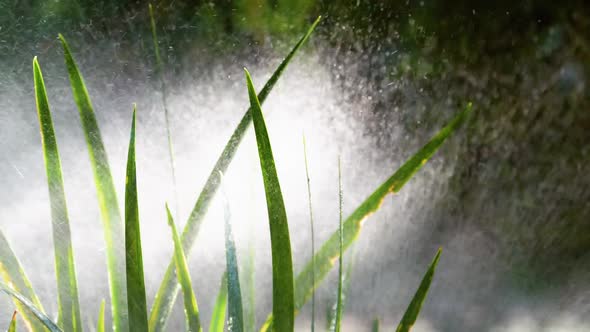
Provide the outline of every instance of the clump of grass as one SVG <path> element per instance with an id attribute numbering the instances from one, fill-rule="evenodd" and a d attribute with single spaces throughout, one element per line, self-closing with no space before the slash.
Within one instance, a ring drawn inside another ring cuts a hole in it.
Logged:
<path id="1" fill-rule="evenodd" d="M 202 331 L 196 298 L 192 285 L 185 253 L 193 246 L 202 221 L 213 198 L 222 183 L 221 175 L 228 167 L 251 122 L 253 123 L 264 186 L 270 228 L 273 290 L 273 311 L 260 330 L 294 331 L 295 316 L 338 260 L 338 290 L 335 317 L 335 330 L 340 331 L 346 285 L 343 284 L 343 254 L 355 241 L 361 230 L 362 222 L 379 209 L 386 195 L 399 191 L 461 124 L 470 112 L 470 104 L 369 196 L 345 221 L 342 217 L 342 204 L 343 198 L 341 168 L 338 160 L 339 198 L 339 230 L 326 241 L 318 252 L 312 249 L 312 257 L 299 275 L 294 279 L 289 227 L 271 144 L 261 106 L 288 64 L 319 22 L 319 17 L 276 70 L 258 95 L 249 73 L 245 71 L 250 106 L 230 138 L 205 185 L 181 235 L 177 232 L 172 215 L 166 204 L 166 211 L 174 245 L 174 255 L 156 297 L 148 320 L 143 268 L 137 188 L 135 149 L 135 106 L 132 119 L 126 171 L 125 202 L 125 224 L 122 221 L 106 153 L 92 105 L 82 77 L 64 37 L 60 35 L 74 98 L 78 107 L 95 181 L 104 228 L 113 326 L 113 331 L 160 331 L 164 329 L 179 289 L 183 292 L 187 330 L 195 332 Z M 61 168 L 49 104 L 39 64 L 34 58 L 35 90 L 52 211 L 54 242 L 59 315 L 57 323 L 47 316 L 26 275 L 3 235 L 0 232 L 0 275 L 4 281 L 0 283 L 0 290 L 12 296 L 27 329 L 34 331 L 82 331 L 74 263 Z M 229 331 L 244 331 L 244 325 L 241 290 L 239 280 L 237 258 L 229 214 L 229 205 L 226 200 L 225 214 L 226 272 L 223 277 L 209 328 L 210 332 L 223 331 L 227 309 Z M 398 332 L 409 331 L 416 320 L 432 281 L 441 251 L 439 250 L 419 286 L 397 329 Z M 105 331 L 105 302 L 103 299 L 97 321 L 97 331 Z M 311 207 L 311 194 L 306 156 L 306 171 L 313 244 L 313 215 Z M 16 330 L 16 321 L 14 316 L 10 327 Z"/>

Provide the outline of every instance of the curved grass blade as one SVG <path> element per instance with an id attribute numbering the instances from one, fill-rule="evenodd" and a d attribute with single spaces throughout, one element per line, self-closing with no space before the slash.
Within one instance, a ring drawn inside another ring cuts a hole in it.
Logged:
<path id="1" fill-rule="evenodd" d="M 223 173 L 219 172 L 221 188 L 222 188 L 223 205 L 224 209 L 225 233 L 226 262 L 228 294 L 228 332 L 243 332 L 244 330 L 243 310 L 238 265 L 236 250 L 231 225 L 231 215 L 229 203 L 225 189 Z"/>
<path id="2" fill-rule="evenodd" d="M 340 332 L 341 326 L 342 314 L 343 310 L 342 309 L 343 304 L 342 300 L 343 286 L 343 225 L 342 221 L 343 201 L 342 178 L 341 173 L 341 167 L 340 156 L 338 159 L 338 173 L 339 195 L 339 252 L 338 259 L 339 263 L 338 274 L 338 286 L 335 328 L 334 332 Z"/>
<path id="3" fill-rule="evenodd" d="M 30 312 L 34 315 L 39 322 L 43 325 L 51 332 L 62 332 L 62 330 L 48 317 L 42 312 L 40 308 L 36 307 L 33 303 L 24 296 L 3 282 L 0 282 L 0 290 L 4 292 L 17 300 Z"/>
<path id="4" fill-rule="evenodd" d="M 99 312 L 96 331 L 99 332 L 105 332 L 105 301 L 104 298 L 101 302 Z"/>
<path id="5" fill-rule="evenodd" d="M 73 95 L 78 108 L 87 145 L 95 182 L 103 224 L 106 248 L 108 276 L 110 289 L 111 303 L 111 311 L 113 315 L 113 326 L 115 332 L 123 332 L 128 330 L 128 325 L 126 313 L 127 301 L 125 282 L 125 258 L 122 254 L 124 250 L 124 230 L 116 194 L 107 156 L 89 95 L 79 70 L 73 58 L 69 47 L 64 37 L 60 33 L 59 37 L 63 46 L 65 62 L 67 67 Z"/>
<path id="6" fill-rule="evenodd" d="M 32 303 L 42 312 L 45 312 L 22 266 L 10 246 L 3 233 L 0 230 L 0 275 L 3 280 L 19 293 L 24 294 L 25 297 L 30 298 Z M 30 311 L 26 310 L 26 306 L 16 299 L 12 299 L 26 326 L 27 330 L 35 332 L 40 331 L 45 331 L 43 326 L 34 316 Z"/>
<path id="7" fill-rule="evenodd" d="M 305 136 L 303 136 L 303 142 L 304 158 L 307 186 L 308 200 L 310 220 L 311 242 L 311 258 L 312 270 L 315 272 L 315 243 L 314 224 L 313 216 L 312 201 L 309 170 L 308 164 L 307 149 Z M 311 296 L 311 332 L 315 332 L 315 289 Z M 312 274 L 315 279 L 315 273 Z M 313 280 L 314 285 L 316 280 Z"/>
<path id="8" fill-rule="evenodd" d="M 7 331 L 10 332 L 16 332 L 17 316 L 17 311 L 14 311 L 14 312 L 11 319 L 9 327 Z"/>
<path id="9" fill-rule="evenodd" d="M 420 312 L 423 303 L 426 297 L 432 281 L 435 271 L 438 262 L 442 251 L 442 249 L 439 249 L 436 254 L 421 282 L 418 289 L 415 294 L 411 302 L 403 316 L 395 332 L 409 332 L 412 327 L 415 323 Z"/>
<path id="10" fill-rule="evenodd" d="M 43 77 L 37 58 L 35 57 L 33 61 L 34 81 L 37 113 L 39 121 L 47 180 L 50 200 L 56 274 L 58 297 L 58 325 L 68 331 L 82 331 L 77 283 L 73 253 L 71 233 L 68 215 L 59 153 Z"/>
<path id="11" fill-rule="evenodd" d="M 292 258 L 290 239 L 287 217 L 270 142 L 262 112 L 249 72 L 245 69 L 253 121 L 264 183 L 269 221 L 271 240 L 273 280 L 273 314 L 275 318 L 274 324 L 276 331 L 287 332 L 294 330 L 294 288 Z"/>
<path id="12" fill-rule="evenodd" d="M 388 194 L 398 192 L 430 158 L 444 142 L 466 119 L 471 112 L 472 105 L 470 102 L 465 109 L 456 116 L 444 127 L 425 145 L 409 159 L 368 197 L 345 221 L 343 227 L 344 249 L 348 248 L 357 238 L 361 230 L 363 221 L 379 209 L 384 199 Z M 296 279 L 295 286 L 295 310 L 300 310 L 311 295 L 317 286 L 331 269 L 339 256 L 339 235 L 337 231 L 325 242 L 315 256 L 315 279 L 314 270 L 310 262 L 307 263 Z M 267 331 L 270 327 L 273 319 L 271 314 L 262 326 L 260 331 Z"/>
<path id="13" fill-rule="evenodd" d="M 166 205 L 166 211 L 169 225 L 171 229 L 174 245 L 174 257 L 176 268 L 176 273 L 183 292 L 184 304 L 186 318 L 187 330 L 193 332 L 198 332 L 202 331 L 200 323 L 199 312 L 196 298 L 194 293 L 186 259 L 174 221 L 167 204 Z"/>
<path id="14" fill-rule="evenodd" d="M 136 114 L 136 106 L 134 105 L 127 160 L 126 175 L 125 198 L 125 246 L 126 268 L 127 294 L 128 312 L 129 330 L 140 332 L 147 331 L 147 309 L 143 265 L 139 218 L 138 205 L 136 171 L 135 142 Z"/>
<path id="15" fill-rule="evenodd" d="M 237 126 L 217 161 L 204 186 L 190 215 L 182 234 L 182 242 L 185 252 L 189 252 L 195 242 L 200 229 L 201 224 L 212 200 L 217 192 L 219 186 L 218 171 L 226 172 L 226 171 L 234 156 L 251 122 L 251 118 L 250 109 L 248 109 Z M 160 332 L 164 331 L 166 323 L 170 314 L 179 289 L 179 286 L 174 277 L 174 263 L 170 262 L 154 301 L 150 316 L 149 327 L 151 332 Z M 293 57 L 309 37 L 319 22 L 321 17 L 318 17 L 308 31 L 298 42 L 277 68 L 260 92 L 258 96 L 260 103 L 263 103 L 286 68 Z"/>
<path id="16" fill-rule="evenodd" d="M 163 64 L 161 60 L 155 20 L 151 2 L 148 6 L 150 18 L 150 22 L 156 62 L 156 69 L 159 79 L 162 99 L 162 103 L 164 108 L 165 125 L 168 145 L 169 159 L 174 195 L 174 201 L 177 212 L 178 210 L 178 198 L 176 182 L 174 152 L 170 129 L 169 114 L 167 104 L 167 92 L 163 70 Z"/>
<path id="17" fill-rule="evenodd" d="M 209 332 L 224 332 L 225 319 L 227 307 L 228 297 L 227 276 L 227 272 L 224 272 L 221 279 L 221 284 L 216 300 L 213 310 L 210 324 L 209 328 Z"/>

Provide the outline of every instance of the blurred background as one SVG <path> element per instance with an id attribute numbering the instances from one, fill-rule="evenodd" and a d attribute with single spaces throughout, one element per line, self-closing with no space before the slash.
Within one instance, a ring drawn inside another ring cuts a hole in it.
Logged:
<path id="1" fill-rule="evenodd" d="M 248 105 L 242 67 L 249 67 L 259 88 L 319 14 L 324 17 L 313 36 L 290 66 L 264 106 L 289 215 L 297 272 L 309 258 L 310 237 L 301 136 L 304 131 L 308 142 L 313 203 L 318 225 L 317 247 L 338 227 L 336 157 L 343 158 L 345 215 L 350 212 L 470 100 L 476 110 L 467 123 L 398 195 L 387 198 L 382 210 L 368 220 L 346 263 L 353 264 L 345 312 L 345 331 L 368 331 L 374 317 L 390 328 L 396 325 L 438 246 L 445 250 L 416 331 L 590 331 L 590 90 L 590 4 L 585 1 L 348 1 L 278 0 L 190 1 L 153 1 L 162 54 L 178 172 L 177 222 L 183 225 L 216 158 Z M 67 38 L 87 84 L 103 134 L 121 200 L 123 194 L 125 157 L 132 101 L 138 103 L 138 176 L 148 298 L 151 302 L 172 252 L 163 206 L 174 198 L 168 166 L 161 91 L 158 84 L 147 3 L 142 1 L 32 0 L 0 0 L 0 185 L 0 227 L 16 251 L 48 311 L 56 314 L 52 244 L 47 194 L 34 101 L 31 62 L 36 54 L 43 68 L 62 157 L 85 321 L 93 326 L 101 299 L 108 296 L 101 226 L 87 153 L 56 34 L 61 33 Z M 254 251 L 257 327 L 271 309 L 268 229 L 255 146 L 251 132 L 228 172 L 228 189 L 242 262 Z M 189 261 L 204 322 L 208 320 L 224 266 L 221 207 L 213 205 Z M 326 313 L 335 299 L 336 283 L 333 272 L 318 290 L 318 324 L 325 325 Z M 13 308 L 5 297 L 1 300 L 0 324 L 8 322 Z M 310 309 L 308 305 L 296 321 L 301 332 L 309 329 Z M 183 322 L 181 309 L 176 311 L 169 330 L 181 330 Z"/>

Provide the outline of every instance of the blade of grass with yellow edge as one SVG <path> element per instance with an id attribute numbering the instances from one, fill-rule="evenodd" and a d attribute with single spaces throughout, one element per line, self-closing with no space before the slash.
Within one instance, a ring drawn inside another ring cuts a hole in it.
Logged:
<path id="1" fill-rule="evenodd" d="M 101 302 L 100 306 L 99 313 L 97 321 L 97 326 L 96 331 L 99 332 L 105 332 L 105 302 L 104 298 Z"/>
<path id="2" fill-rule="evenodd" d="M 435 271 L 438 262 L 442 251 L 442 249 L 439 249 L 436 254 L 433 260 L 423 278 L 411 302 L 403 316 L 395 332 L 409 332 L 412 327 L 415 323 L 419 314 L 426 297 L 432 281 Z"/>
<path id="3" fill-rule="evenodd" d="M 196 202 L 183 231 L 182 236 L 182 242 L 184 250 L 188 253 L 194 244 L 200 229 L 201 224 L 212 200 L 217 192 L 219 185 L 218 171 L 226 172 L 226 171 L 234 156 L 251 122 L 251 111 L 249 108 L 240 121 L 223 150 L 208 178 Z M 150 332 L 160 332 L 164 331 L 166 323 L 170 314 L 179 289 L 179 286 L 174 276 L 174 264 L 172 261 L 168 267 L 155 298 L 151 311 L 149 325 Z M 277 68 L 260 92 L 258 96 L 260 103 L 263 103 L 290 62 L 296 53 L 309 37 L 319 22 L 321 17 L 318 17 L 308 31 L 298 42 Z"/>
<path id="4" fill-rule="evenodd" d="M 245 68 L 246 77 L 254 127 L 266 196 L 267 209 L 268 213 L 270 230 L 273 278 L 273 310 L 275 331 L 288 332 L 294 330 L 294 288 L 292 258 L 290 238 L 287 218 L 271 146 L 261 108 L 249 73 Z"/>
<path id="5" fill-rule="evenodd" d="M 60 33 L 59 37 L 63 47 L 65 61 L 69 76 L 73 96 L 77 105 L 86 141 L 97 193 L 102 218 L 106 249 L 107 263 L 107 268 L 111 301 L 111 310 L 113 317 L 113 327 L 115 332 L 121 332 L 128 331 L 128 325 L 126 312 L 127 304 L 125 281 L 124 230 L 116 194 L 106 152 L 102 139 L 91 101 L 82 76 L 76 64 L 65 38 Z"/>
<path id="6" fill-rule="evenodd" d="M 436 134 L 432 137 L 430 141 L 411 157 L 367 198 L 345 221 L 343 227 L 343 249 L 347 248 L 354 243 L 360 232 L 364 221 L 372 214 L 378 211 L 385 197 L 389 194 L 398 192 L 431 157 L 451 134 L 459 128 L 471 112 L 472 104 L 468 103 L 465 109 L 456 116 Z M 325 242 L 315 256 L 315 277 L 311 262 L 307 263 L 297 277 L 295 284 L 295 307 L 297 311 L 301 309 L 318 285 L 331 269 L 339 257 L 339 235 L 337 231 Z M 260 331 L 268 331 L 274 318 L 270 314 Z"/>
<path id="7" fill-rule="evenodd" d="M 0 291 L 4 292 L 20 302 L 24 306 L 25 310 L 27 310 L 32 313 L 41 324 L 51 332 L 62 332 L 62 330 L 48 317 L 42 312 L 40 308 L 36 307 L 32 302 L 23 295 L 12 288 L 4 282 L 0 282 Z"/>
<path id="8" fill-rule="evenodd" d="M 199 312 L 196 298 L 194 293 L 186 259 L 180 238 L 177 231 L 174 220 L 167 204 L 165 204 L 169 227 L 171 228 L 174 245 L 174 258 L 176 269 L 176 274 L 182 289 L 184 302 L 184 310 L 186 318 L 187 330 L 193 332 L 198 332 L 202 331 L 199 315 Z"/>
<path id="9" fill-rule="evenodd" d="M 17 311 L 14 311 L 14 312 L 11 319 L 8 330 L 6 331 L 11 332 L 16 332 L 17 316 Z"/>
<path id="10" fill-rule="evenodd" d="M 308 198 L 309 213 L 310 219 L 311 253 L 311 258 L 312 270 L 315 271 L 315 242 L 314 225 L 312 204 L 312 200 L 310 178 L 307 153 L 307 147 L 306 142 L 305 135 L 303 135 L 303 147 L 305 168 L 307 188 Z M 311 296 L 311 332 L 315 332 L 315 289 Z M 314 285 L 316 280 L 313 280 Z M 312 274 L 315 276 L 315 273 Z"/>
<path id="11" fill-rule="evenodd" d="M 243 332 L 244 330 L 243 310 L 240 284 L 237 257 L 231 224 L 231 212 L 227 196 L 223 174 L 219 172 L 223 200 L 225 233 L 225 245 L 227 278 L 228 294 L 228 328 L 228 332 Z"/>
<path id="12" fill-rule="evenodd" d="M 58 314 L 58 325 L 68 331 L 82 331 L 77 282 L 69 221 L 62 174 L 61 163 L 45 86 L 42 73 L 36 56 L 33 60 L 34 82 L 37 112 L 40 128 L 42 144 L 49 194 L 51 213 L 57 286 Z"/>
<path id="13" fill-rule="evenodd" d="M 224 332 L 225 319 L 227 307 L 228 297 L 227 276 L 227 272 L 224 272 L 221 279 L 221 284 L 212 313 L 209 329 L 209 332 Z"/>
<path id="14" fill-rule="evenodd" d="M 134 104 L 127 159 L 125 191 L 125 246 L 126 268 L 127 294 L 129 330 L 140 332 L 147 331 L 147 309 L 144 276 L 138 204 L 136 169 L 135 144 L 136 120 L 136 107 Z"/>
<path id="15" fill-rule="evenodd" d="M 31 300 L 32 303 L 42 312 L 44 312 L 43 307 L 30 282 L 22 266 L 13 251 L 3 233 L 0 230 L 0 276 L 5 283 L 9 285 L 15 290 Z M 20 313 L 20 317 L 24 322 L 27 330 L 34 332 L 45 331 L 43 326 L 30 311 L 26 310 L 26 306 L 15 298 L 12 299 L 17 309 Z"/>
<path id="16" fill-rule="evenodd" d="M 167 103 L 167 92 L 163 70 L 163 64 L 161 59 L 158 39 L 157 34 L 156 24 L 154 16 L 152 4 L 148 4 L 153 44 L 154 44 L 154 52 L 156 60 L 156 70 L 160 84 L 162 103 L 164 110 L 165 126 L 167 139 L 169 159 L 174 196 L 174 205 L 178 211 L 178 198 L 176 182 L 174 152 L 170 128 L 169 113 Z"/>

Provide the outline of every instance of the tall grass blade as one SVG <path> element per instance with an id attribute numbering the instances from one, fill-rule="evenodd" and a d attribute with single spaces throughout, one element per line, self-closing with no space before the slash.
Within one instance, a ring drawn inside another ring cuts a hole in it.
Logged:
<path id="1" fill-rule="evenodd" d="M 250 108 L 248 109 L 237 126 L 217 161 L 206 182 L 189 217 L 184 229 L 182 236 L 182 243 L 185 251 L 189 252 L 195 242 L 200 229 L 200 226 L 212 200 L 218 190 L 219 184 L 218 171 L 225 172 L 232 160 L 250 124 L 251 120 Z M 179 286 L 174 277 L 174 264 L 170 263 L 162 281 L 151 310 L 149 326 L 151 332 L 163 332 L 179 289 Z M 262 104 L 296 53 L 309 37 L 319 22 L 320 16 L 318 18 L 285 58 L 277 68 L 260 92 L 257 97 Z"/>
<path id="2" fill-rule="evenodd" d="M 70 228 L 61 167 L 61 163 L 45 86 L 42 73 L 36 56 L 33 61 L 34 81 L 37 113 L 39 121 L 51 209 L 53 239 L 58 297 L 58 325 L 68 331 L 82 331 L 76 274 L 73 254 L 71 232 Z"/>
<path id="3" fill-rule="evenodd" d="M 343 195 L 342 184 L 341 167 L 340 156 L 338 159 L 338 168 L 339 202 L 339 252 L 338 259 L 339 263 L 338 274 L 338 281 L 337 300 L 336 311 L 335 332 L 340 332 L 341 327 L 342 313 L 343 312 L 342 308 L 343 304 L 342 300 L 343 284 L 343 225 L 342 221 L 343 219 L 342 215 L 343 207 Z"/>
<path id="4" fill-rule="evenodd" d="M 64 37 L 60 33 L 59 37 L 63 46 L 65 61 L 68 70 L 73 96 L 78 107 L 94 177 L 103 224 L 106 248 L 108 276 L 110 289 L 111 303 L 111 310 L 113 314 L 113 326 L 115 332 L 123 332 L 128 330 L 128 325 L 126 311 L 127 303 L 125 280 L 124 231 L 120 211 L 105 148 L 101 136 L 90 98 L 83 79 L 71 53 L 70 49 Z"/>
<path id="5" fill-rule="evenodd" d="M 169 225 L 171 229 L 174 245 L 174 258 L 177 277 L 183 291 L 184 305 L 184 309 L 186 318 L 187 330 L 193 332 L 198 332 L 202 331 L 200 323 L 199 312 L 196 298 L 194 293 L 186 259 L 184 252 L 174 221 L 167 204 L 166 205 L 166 211 Z"/>
<path id="6" fill-rule="evenodd" d="M 226 267 L 227 271 L 228 301 L 228 332 L 243 332 L 244 328 L 242 302 L 237 257 L 231 224 L 231 212 L 225 188 L 223 174 L 219 172 L 221 186 L 223 194 L 223 200 L 225 228 Z"/>
<path id="7" fill-rule="evenodd" d="M 342 280 L 341 303 L 340 311 L 342 317 L 345 311 L 348 295 L 350 289 L 351 283 L 351 277 L 352 271 L 354 264 L 354 248 L 352 248 L 351 258 L 350 262 L 346 266 L 346 270 L 343 275 Z M 329 312 L 328 318 L 328 331 L 335 331 L 337 324 L 337 317 L 336 313 L 338 312 L 338 301 L 336 301 Z"/>
<path id="8" fill-rule="evenodd" d="M 409 332 L 412 327 L 415 323 L 420 312 L 423 303 L 426 297 L 432 281 L 435 271 L 438 262 L 442 251 L 443 250 L 439 249 L 436 254 L 421 282 L 418 289 L 415 294 L 411 302 L 403 316 L 395 332 Z"/>
<path id="9" fill-rule="evenodd" d="M 227 272 L 224 272 L 221 279 L 221 284 L 216 300 L 213 310 L 210 324 L 209 328 L 209 332 L 224 332 L 225 319 L 227 307 L 228 297 L 227 276 Z"/>
<path id="10" fill-rule="evenodd" d="M 62 332 L 62 330 L 48 317 L 43 313 L 41 309 L 36 306 L 28 299 L 23 295 L 12 288 L 8 285 L 3 282 L 0 282 L 0 290 L 4 292 L 20 302 L 24 306 L 25 310 L 27 310 L 32 313 L 41 324 L 51 332 Z"/>
<path id="11" fill-rule="evenodd" d="M 0 276 L 5 283 L 11 286 L 15 290 L 31 300 L 31 301 L 41 312 L 45 312 L 22 266 L 13 251 L 3 233 L 0 230 Z M 45 331 L 43 326 L 30 311 L 26 310 L 26 306 L 15 298 L 13 298 L 14 303 L 22 318 L 28 330 L 34 332 L 41 331 Z"/>
<path id="12" fill-rule="evenodd" d="M 97 326 L 96 331 L 99 332 L 105 332 L 105 302 L 104 298 L 101 302 L 100 306 L 99 313 L 97 321 Z"/>
<path id="13" fill-rule="evenodd" d="M 169 114 L 167 104 L 167 92 L 163 70 L 163 64 L 161 59 L 156 26 L 152 4 L 147 5 L 149 9 L 152 38 L 154 46 L 154 50 L 156 61 L 156 70 L 160 84 L 162 102 L 164 109 L 165 125 L 167 138 L 169 157 L 174 196 L 174 200 L 176 209 L 178 212 L 178 198 L 176 182 L 174 152 L 170 129 Z"/>
<path id="14" fill-rule="evenodd" d="M 125 246 L 126 268 L 127 294 L 128 312 L 129 330 L 132 332 L 136 331 L 141 332 L 147 331 L 147 309 L 144 276 L 138 206 L 135 147 L 136 109 L 134 104 L 127 160 L 126 175 L 125 198 Z"/>
<path id="15" fill-rule="evenodd" d="M 388 194 L 398 192 L 430 158 L 444 142 L 465 120 L 471 112 L 472 106 L 470 102 L 464 110 L 457 115 L 444 127 L 425 145 L 409 159 L 368 197 L 345 221 L 343 227 L 343 249 L 348 248 L 357 238 L 361 230 L 363 221 L 379 209 L 384 199 Z M 296 279 L 295 286 L 295 310 L 300 310 L 309 298 L 317 286 L 331 269 L 339 256 L 339 235 L 337 231 L 325 242 L 315 256 L 315 274 L 311 262 L 307 263 Z M 260 331 L 267 331 L 271 325 L 273 318 L 270 314 Z"/>
<path id="16" fill-rule="evenodd" d="M 11 332 L 16 332 L 17 316 L 17 311 L 14 311 L 14 312 L 11 319 L 8 330 L 6 331 Z"/>
<path id="17" fill-rule="evenodd" d="M 294 330 L 294 288 L 292 258 L 290 239 L 287 217 L 274 160 L 271 146 L 261 108 L 249 72 L 245 70 L 254 127 L 265 189 L 270 230 L 273 278 L 273 314 L 275 318 L 274 324 L 275 331 L 288 332 Z"/>
<path id="18" fill-rule="evenodd" d="M 303 137 L 303 142 L 304 158 L 306 177 L 309 211 L 310 220 L 311 244 L 311 260 L 312 270 L 314 271 L 313 276 L 315 279 L 315 242 L 314 225 L 312 204 L 312 200 L 310 178 L 308 162 L 306 140 L 304 135 Z M 315 332 L 315 289 L 311 296 L 311 332 Z M 314 285 L 316 280 L 313 280 Z"/>
<path id="19" fill-rule="evenodd" d="M 376 318 L 373 320 L 372 327 L 371 331 L 374 332 L 379 332 L 380 328 L 380 322 L 378 318 Z"/>

